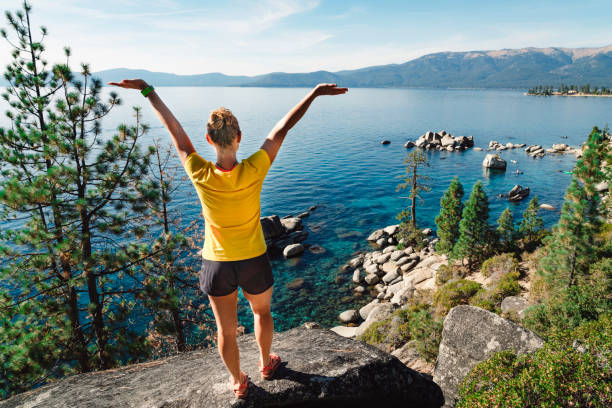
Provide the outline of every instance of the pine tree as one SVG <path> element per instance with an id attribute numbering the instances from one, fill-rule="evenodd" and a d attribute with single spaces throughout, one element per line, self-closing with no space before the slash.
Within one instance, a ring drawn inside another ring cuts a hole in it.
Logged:
<path id="1" fill-rule="evenodd" d="M 398 191 L 410 188 L 410 195 L 406 198 L 410 200 L 410 207 L 401 211 L 396 218 L 400 220 L 399 235 L 407 241 L 420 247 L 422 239 L 420 232 L 417 228 L 416 219 L 416 201 L 418 197 L 422 202 L 421 192 L 426 192 L 430 191 L 430 186 L 426 183 L 430 180 L 429 176 L 418 173 L 419 167 L 424 166 L 430 167 L 427 159 L 421 150 L 414 150 L 408 153 L 404 161 L 407 164 L 406 169 L 406 176 L 404 176 L 404 183 L 399 184 L 395 190 Z"/>
<path id="2" fill-rule="evenodd" d="M 162 221 L 165 250 L 151 257 L 150 261 L 153 265 L 146 281 L 143 299 L 148 313 L 152 316 L 147 331 L 157 357 L 189 350 L 188 335 L 199 336 L 192 343 L 197 347 L 213 337 L 211 330 L 213 323 L 211 310 L 202 302 L 198 302 L 201 292 L 198 276 L 200 264 L 192 260 L 202 258 L 199 254 L 200 246 L 191 237 L 203 236 L 203 232 L 198 229 L 198 220 L 194 220 L 186 227 L 181 226 L 183 221 L 179 211 L 169 209 L 173 194 L 180 187 L 174 181 L 177 176 L 177 167 L 169 167 L 169 158 L 174 155 L 172 143 L 163 148 L 159 139 L 153 140 L 156 151 L 152 170 L 149 174 L 149 178 L 160 185 L 160 207 L 155 206 L 151 208 L 152 216 Z M 184 239 L 171 239 L 174 234 L 178 238 L 180 234 Z"/>
<path id="3" fill-rule="evenodd" d="M 509 207 L 507 207 L 501 214 L 497 222 L 498 226 L 496 230 L 503 251 L 505 252 L 509 251 L 513 248 L 514 244 L 514 239 L 515 235 L 513 215 Z"/>
<path id="4" fill-rule="evenodd" d="M 462 201 L 464 193 L 463 187 L 456 175 L 451 182 L 448 188 L 445 192 L 440 202 L 440 214 L 434 219 L 437 226 L 437 233 L 439 240 L 436 246 L 436 250 L 442 253 L 449 254 L 452 250 L 459 237 L 459 225 L 463 208 L 463 203 Z"/>
<path id="5" fill-rule="evenodd" d="M 482 182 L 479 179 L 475 184 L 467 202 L 464 207 L 459 227 L 460 235 L 458 240 L 453 249 L 452 256 L 453 259 L 468 259 L 468 268 L 472 270 L 476 262 L 482 261 L 486 254 L 489 239 L 488 216 L 489 216 L 488 199 L 482 186 Z"/>
<path id="6" fill-rule="evenodd" d="M 579 278 L 589 275 L 590 266 L 598 260 L 599 249 L 595 242 L 595 238 L 601 230 L 602 222 L 600 215 L 601 194 L 595 189 L 595 185 L 604 180 L 610 181 L 610 171 L 603 169 L 601 165 L 604 161 L 611 163 L 610 149 L 601 132 L 598 128 L 594 128 L 589 137 L 583 154 L 576 164 L 570 184 L 566 192 L 559 221 L 553 228 L 552 234 L 544 240 L 543 255 L 539 263 L 540 267 L 540 273 L 544 275 L 552 288 L 571 287 L 576 284 Z"/>
<path id="7" fill-rule="evenodd" d="M 539 214 L 538 196 L 536 194 L 530 201 L 527 208 L 523 213 L 521 220 L 518 227 L 518 234 L 523 238 L 526 243 L 533 243 L 537 238 L 543 227 L 543 221 Z"/>
<path id="8" fill-rule="evenodd" d="M 13 47 L 12 61 L 6 68 L 5 77 L 9 84 L 3 96 L 9 103 L 10 128 L 0 129 L 0 221 L 3 225 L 0 235 L 0 340 L 2 350 L 0 364 L 0 387 L 5 395 L 35 386 L 47 378 L 71 373 L 110 368 L 120 363 L 137 361 L 150 355 L 146 335 L 137 331 L 129 321 L 137 307 L 135 294 L 142 292 L 144 276 L 150 266 L 146 260 L 165 250 L 165 246 L 171 244 L 158 237 L 153 241 L 143 239 L 145 232 L 158 227 L 159 219 L 151 217 L 151 211 L 159 202 L 159 186 L 147 180 L 148 165 L 155 149 L 150 147 L 142 153 L 138 143 L 148 127 L 141 123 L 140 111 L 135 109 L 135 125 L 121 125 L 115 135 L 103 135 L 101 121 L 121 100 L 112 92 L 107 103 L 101 101 L 101 82 L 93 78 L 86 63 L 77 74 L 69 66 L 70 50 L 65 48 L 66 62 L 49 68 L 43 57 L 45 46 L 33 37 L 30 23 L 31 7 L 24 1 L 23 10 L 7 14 L 9 26 L 15 34 L 1 33 Z M 42 38 L 48 33 L 42 28 Z"/>

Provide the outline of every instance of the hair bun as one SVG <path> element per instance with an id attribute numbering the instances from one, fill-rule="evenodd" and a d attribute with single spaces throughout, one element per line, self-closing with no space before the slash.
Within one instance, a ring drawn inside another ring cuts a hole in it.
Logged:
<path id="1" fill-rule="evenodd" d="M 222 129 L 225 123 L 224 124 L 224 120 L 222 117 L 215 115 L 210 117 L 212 118 L 211 119 L 209 123 L 210 127 L 214 128 L 212 129 L 218 130 Z"/>
<path id="2" fill-rule="evenodd" d="M 229 109 L 221 107 L 211 112 L 207 124 L 207 131 L 214 143 L 215 143 L 221 146 L 229 146 L 240 132 L 238 121 Z"/>

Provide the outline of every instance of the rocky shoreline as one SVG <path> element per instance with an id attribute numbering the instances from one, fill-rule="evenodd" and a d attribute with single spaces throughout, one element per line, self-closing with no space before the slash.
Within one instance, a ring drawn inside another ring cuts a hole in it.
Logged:
<path id="1" fill-rule="evenodd" d="M 434 247 L 438 239 L 425 238 L 427 246 L 418 252 L 411 246 L 399 250 L 397 246 L 403 244 L 402 240 L 396 240 L 400 225 L 391 225 L 373 232 L 367 239 L 376 249 L 372 251 L 362 253 L 352 258 L 340 268 L 352 273 L 353 290 L 357 293 L 372 297 L 372 301 L 358 310 L 349 310 L 342 312 L 339 316 L 339 320 L 349 326 L 335 326 L 332 330 L 346 337 L 355 337 L 363 333 L 372 323 L 382 320 L 390 315 L 394 309 L 404 306 L 410 299 L 419 296 L 419 292 L 431 291 L 436 288 L 435 278 L 436 272 L 440 267 L 448 262 L 448 256 L 435 254 Z M 429 228 L 422 231 L 425 235 L 430 235 L 434 232 Z"/>
<path id="2" fill-rule="evenodd" d="M 363 341 L 362 335 L 373 325 L 387 320 L 393 327 L 396 311 L 409 308 L 416 303 L 432 305 L 435 292 L 445 284 L 438 279 L 438 274 L 450 262 L 447 255 L 437 254 L 434 248 L 438 238 L 432 238 L 433 232 L 430 228 L 422 229 L 426 246 L 418 251 L 411 247 L 402 248 L 402 239 L 398 239 L 399 225 L 392 225 L 373 231 L 367 239 L 375 250 L 361 253 L 349 259 L 341 268 L 353 276 L 354 292 L 363 296 L 371 296 L 372 300 L 357 310 L 345 310 L 337 316 L 342 324 L 329 329 L 342 336 Z M 444 391 L 445 407 L 453 407 L 456 401 L 458 387 L 472 367 L 499 350 L 514 349 L 520 354 L 532 352 L 543 346 L 543 340 L 534 333 L 507 319 L 478 307 L 462 305 L 452 308 L 444 318 L 442 338 L 435 363 L 427 361 L 418 350 L 417 344 L 413 339 L 390 349 L 388 344 L 374 345 L 396 357 L 408 367 L 433 380 Z M 531 304 L 528 298 L 529 282 L 522 282 L 524 293 L 504 298 L 501 304 L 502 315 L 514 314 L 521 317 Z M 485 276 L 479 271 L 464 278 L 482 284 L 486 289 L 495 286 L 499 276 Z"/>

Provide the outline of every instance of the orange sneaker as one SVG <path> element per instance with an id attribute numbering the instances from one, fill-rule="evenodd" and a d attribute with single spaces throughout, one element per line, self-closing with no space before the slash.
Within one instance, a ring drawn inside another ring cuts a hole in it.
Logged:
<path id="1" fill-rule="evenodd" d="M 261 374 L 262 379 L 266 380 L 270 380 L 274 375 L 276 370 L 279 366 L 281 362 L 280 356 L 272 353 L 268 356 L 270 360 L 267 366 L 262 366 L 262 360 L 259 361 L 259 370 Z"/>
<path id="2" fill-rule="evenodd" d="M 245 373 L 241 371 L 240 373 L 241 377 L 241 383 L 239 384 L 235 384 L 234 385 L 232 376 L 230 376 L 230 386 L 231 386 L 236 397 L 237 398 L 241 399 L 246 397 L 248 392 L 248 388 L 249 378 Z"/>

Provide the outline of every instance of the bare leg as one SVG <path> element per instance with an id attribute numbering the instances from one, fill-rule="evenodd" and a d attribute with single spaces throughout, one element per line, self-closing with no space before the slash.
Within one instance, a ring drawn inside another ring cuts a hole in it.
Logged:
<path id="1" fill-rule="evenodd" d="M 218 339 L 218 346 L 221 357 L 223 361 L 233 378 L 234 384 L 238 384 L 241 382 L 240 369 L 240 360 L 239 351 L 236 339 L 237 331 L 237 290 L 226 296 L 208 296 L 216 320 Z"/>
<path id="2" fill-rule="evenodd" d="M 269 355 L 272 341 L 274 326 L 273 320 L 270 309 L 273 287 L 271 287 L 260 294 L 252 295 L 243 290 L 243 293 L 245 297 L 249 302 L 254 315 L 254 327 L 256 339 L 260 350 L 260 359 L 265 367 L 269 362 Z"/>

